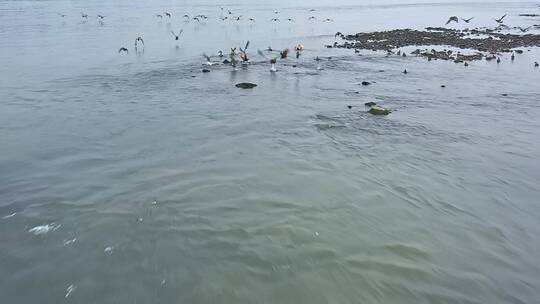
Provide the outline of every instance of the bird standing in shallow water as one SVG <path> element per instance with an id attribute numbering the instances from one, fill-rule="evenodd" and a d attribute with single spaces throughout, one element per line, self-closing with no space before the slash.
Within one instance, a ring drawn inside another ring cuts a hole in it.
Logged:
<path id="1" fill-rule="evenodd" d="M 138 46 L 139 41 L 141 42 L 144 47 L 144 42 L 142 38 L 143 37 L 138 36 L 140 37 L 137 37 L 134 44 L 136 49 Z"/>
<path id="2" fill-rule="evenodd" d="M 511 59 L 513 62 L 515 59 L 515 54 L 516 53 L 512 52 Z"/>
<path id="3" fill-rule="evenodd" d="M 501 61 L 500 57 L 499 56 L 496 61 L 498 65 Z"/>

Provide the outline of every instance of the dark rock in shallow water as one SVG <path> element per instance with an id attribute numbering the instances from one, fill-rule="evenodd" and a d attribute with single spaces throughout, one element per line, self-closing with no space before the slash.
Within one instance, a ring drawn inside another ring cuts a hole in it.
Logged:
<path id="1" fill-rule="evenodd" d="M 251 89 L 257 86 L 257 84 L 251 83 L 239 83 L 235 85 L 238 88 L 247 89 Z"/>
<path id="2" fill-rule="evenodd" d="M 211 71 L 208 69 L 202 69 L 202 72 L 204 73 L 208 73 Z"/>
<path id="3" fill-rule="evenodd" d="M 230 61 L 226 59 L 224 61 L 223 59 L 223 64 L 230 64 Z"/>
<path id="4" fill-rule="evenodd" d="M 441 88 L 445 88 L 446 86 L 445 85 L 441 85 Z"/>
<path id="5" fill-rule="evenodd" d="M 369 102 L 365 103 L 365 106 L 368 107 L 372 107 L 376 105 L 376 103 L 374 102 Z"/>
<path id="6" fill-rule="evenodd" d="M 365 86 L 372 84 L 371 83 L 367 81 L 363 81 L 361 84 Z"/>

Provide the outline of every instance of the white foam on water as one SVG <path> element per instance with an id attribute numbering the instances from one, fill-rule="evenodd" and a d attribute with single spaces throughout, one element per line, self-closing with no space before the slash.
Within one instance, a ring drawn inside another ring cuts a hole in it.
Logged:
<path id="1" fill-rule="evenodd" d="M 74 239 L 65 240 L 63 241 L 63 245 L 66 246 L 70 245 L 76 242 L 77 240 L 77 238 L 72 238 Z"/>
<path id="2" fill-rule="evenodd" d="M 13 217 L 18 213 L 15 212 L 13 213 L 2 217 L 2 219 L 7 219 Z"/>
<path id="3" fill-rule="evenodd" d="M 109 246 L 104 249 L 104 253 L 108 254 L 112 254 L 112 253 L 114 249 L 114 248 L 113 246 Z"/>
<path id="4" fill-rule="evenodd" d="M 75 286 L 73 284 L 69 285 L 66 289 L 65 299 L 66 298 L 68 298 L 76 288 L 76 286 Z"/>
<path id="5" fill-rule="evenodd" d="M 53 231 L 56 230 L 62 226 L 60 224 L 50 223 L 51 224 L 42 225 L 34 227 L 27 231 L 36 235 L 42 235 L 48 233 L 49 231 Z"/>

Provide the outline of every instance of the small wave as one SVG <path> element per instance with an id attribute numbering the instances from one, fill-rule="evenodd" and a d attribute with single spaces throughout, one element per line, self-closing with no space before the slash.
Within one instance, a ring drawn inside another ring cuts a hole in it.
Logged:
<path id="1" fill-rule="evenodd" d="M 56 230 L 62 226 L 60 224 L 50 223 L 51 224 L 42 225 L 34 227 L 27 231 L 36 235 L 42 235 L 48 233 L 49 231 L 53 231 Z"/>

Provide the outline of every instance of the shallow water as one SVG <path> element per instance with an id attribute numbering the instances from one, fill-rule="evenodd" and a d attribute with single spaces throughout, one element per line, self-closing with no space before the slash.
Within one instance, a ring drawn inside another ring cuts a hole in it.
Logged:
<path id="1" fill-rule="evenodd" d="M 306 3 L 280 1 L 272 7 L 262 2 L 185 4 L 168 2 L 91 0 L 86 2 L 48 1 L 0 1 L 0 208 L 0 293 L 3 303 L 508 303 L 535 303 L 540 296 L 540 230 L 539 219 L 540 177 L 540 69 L 534 69 L 533 61 L 540 61 L 540 50 L 532 48 L 511 62 L 507 54 L 501 62 L 474 62 L 467 66 L 412 57 L 386 57 L 381 53 L 363 51 L 360 57 L 351 50 L 327 49 L 322 46 L 334 43 L 334 33 L 443 25 L 449 15 L 475 16 L 474 26 L 493 25 L 491 19 L 508 12 L 508 24 L 526 26 L 540 23 L 540 19 L 517 17 L 519 13 L 539 12 L 535 3 L 499 3 L 419 4 L 394 1 L 383 5 L 372 1 L 322 1 L 313 14 Z M 210 73 L 201 73 L 202 52 L 212 53 L 243 44 L 249 39 L 253 65 L 235 72 L 229 66 L 213 66 Z M 291 47 L 300 42 L 306 46 L 299 60 L 280 61 L 274 75 L 255 49 Z M 374 100 L 395 111 L 388 117 L 366 115 L 363 103 Z M 214 20 L 220 15 L 219 4 L 256 22 Z M 213 19 L 204 24 L 184 23 L 180 15 L 206 14 Z M 139 34 L 145 38 L 144 54 L 133 51 L 133 41 Z M 252 90 L 240 90 L 233 85 L 244 80 L 259 84 Z M 270 23 L 275 8 L 282 19 L 293 17 L 295 22 Z M 166 10 L 174 13 L 170 21 L 152 16 Z M 169 30 L 185 30 L 177 44 Z M 313 57 L 325 57 L 319 72 Z M 121 45 L 130 49 L 130 54 L 117 54 Z M 95 16 L 99 13 L 107 16 L 101 25 Z M 90 15 L 87 21 L 80 21 L 83 10 Z M 308 23 L 311 14 L 320 19 Z M 63 20 L 56 12 L 69 14 Z"/>

